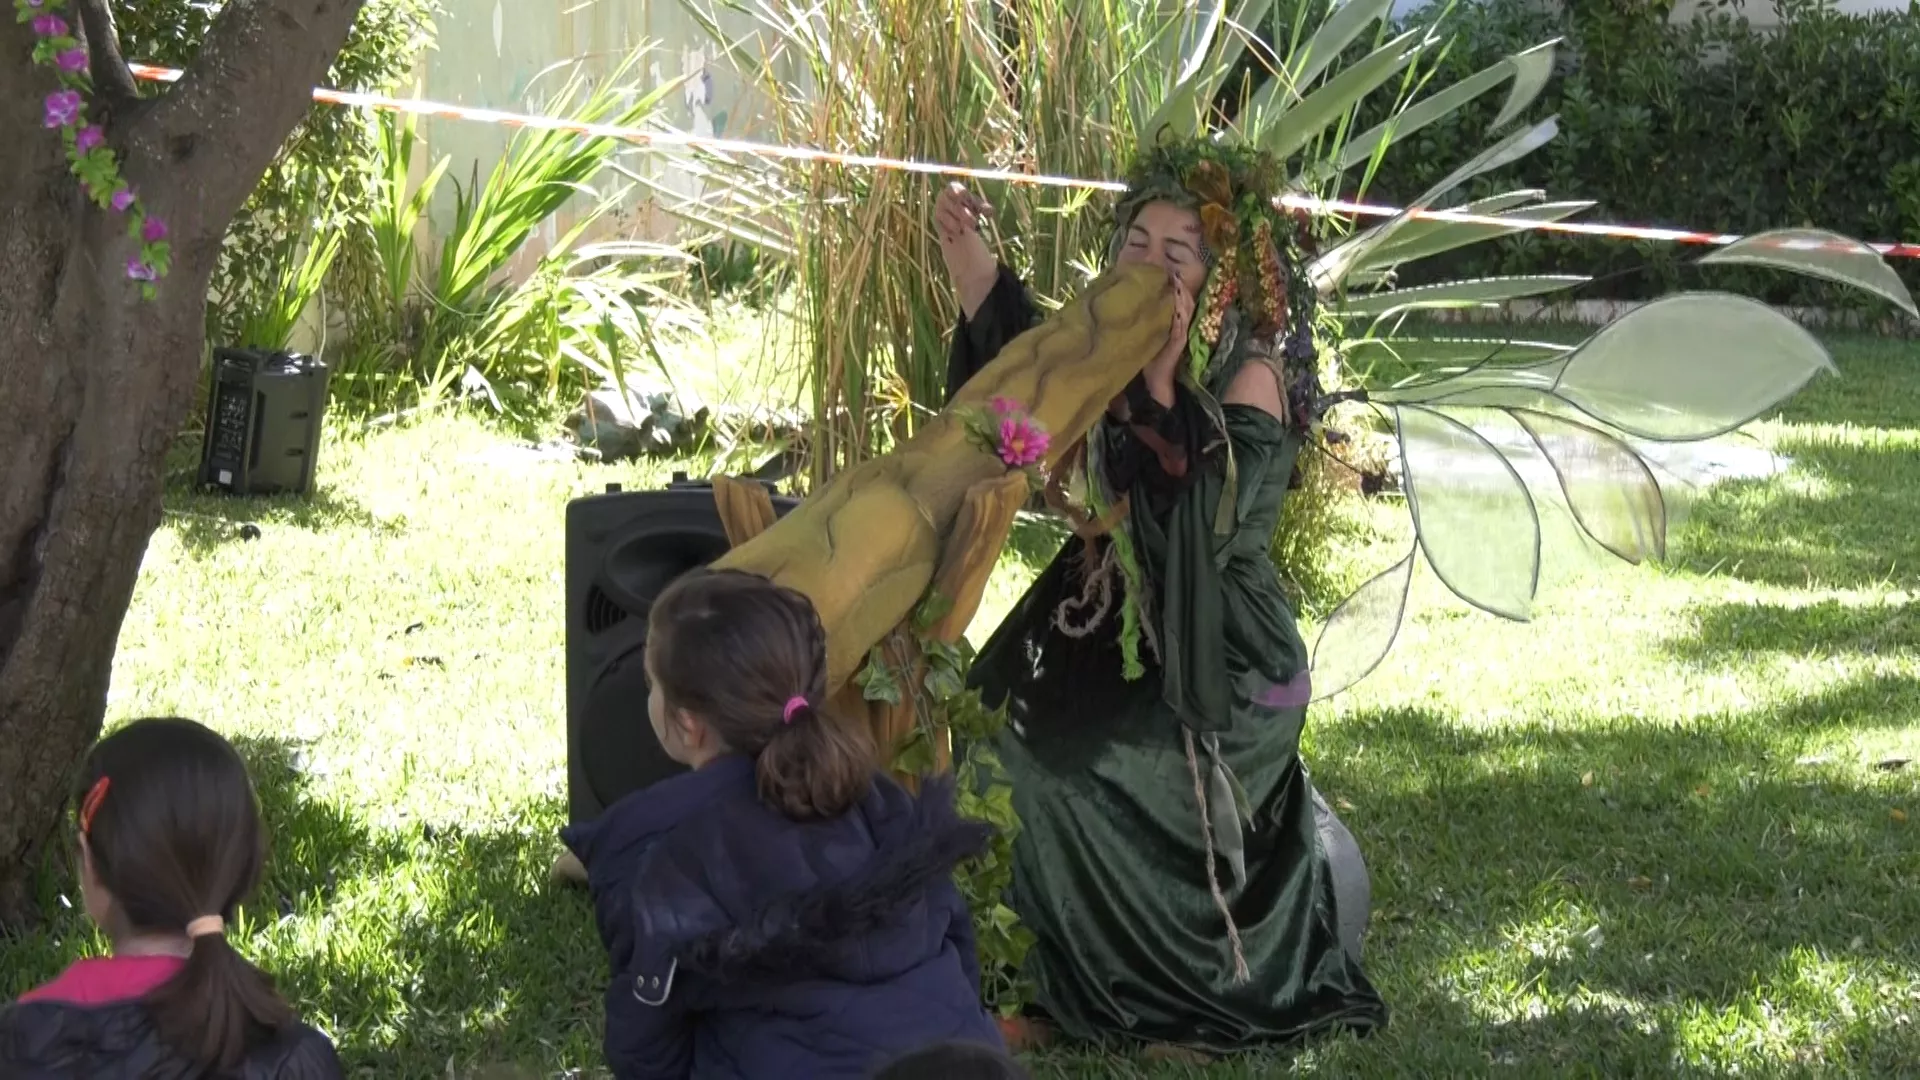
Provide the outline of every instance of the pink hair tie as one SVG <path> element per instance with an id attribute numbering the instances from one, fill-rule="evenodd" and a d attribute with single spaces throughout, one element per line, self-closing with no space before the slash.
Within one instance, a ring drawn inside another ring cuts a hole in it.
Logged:
<path id="1" fill-rule="evenodd" d="M 805 696 L 794 696 L 787 701 L 784 708 L 783 719 L 783 724 L 791 724 L 799 713 L 811 706 Z"/>

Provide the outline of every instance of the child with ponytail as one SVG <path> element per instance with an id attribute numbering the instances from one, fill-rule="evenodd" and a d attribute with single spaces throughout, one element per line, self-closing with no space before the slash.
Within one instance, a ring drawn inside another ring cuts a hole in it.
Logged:
<path id="1" fill-rule="evenodd" d="M 825 635 L 807 598 L 748 573 L 699 571 L 673 584 L 652 607 L 646 653 L 650 724 L 668 754 L 693 770 L 625 797 L 597 820 L 562 834 L 586 869 L 613 975 L 606 994 L 605 1055 L 618 1080 L 677 1080 L 681 1078 L 864 1077 L 904 1052 L 955 1039 L 1000 1046 L 999 1031 L 980 1003 L 978 968 L 969 914 L 950 877 L 955 864 L 983 849 L 988 831 L 955 815 L 950 783 L 933 783 L 917 800 L 880 773 L 865 732 L 825 713 Z"/>
<path id="2" fill-rule="evenodd" d="M 128 725 L 97 743 L 85 759 L 75 795 L 80 884 L 87 912 L 112 943 L 112 956 L 80 961 L 0 1014 L 0 1076 L 20 1080 L 60 1077 L 273 1080 L 337 1080 L 342 1074 L 332 1045 L 322 1034 L 301 1024 L 267 977 L 233 949 L 225 934 L 237 906 L 258 883 L 266 856 L 264 828 L 246 766 L 229 742 L 197 723 L 180 719 L 144 719 Z"/>

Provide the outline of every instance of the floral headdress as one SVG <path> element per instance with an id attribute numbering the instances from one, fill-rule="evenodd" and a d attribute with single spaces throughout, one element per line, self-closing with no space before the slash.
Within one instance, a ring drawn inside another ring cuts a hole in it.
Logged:
<path id="1" fill-rule="evenodd" d="M 1233 376 L 1242 358 L 1239 347 L 1284 337 L 1282 350 L 1289 368 L 1307 365 L 1315 358 L 1312 333 L 1315 294 L 1302 269 L 1314 246 L 1310 218 L 1302 211 L 1288 211 L 1278 202 L 1284 184 L 1280 163 L 1271 153 L 1237 140 L 1167 136 L 1140 154 L 1129 175 L 1128 189 L 1115 208 L 1110 261 L 1117 257 L 1134 217 L 1148 203 L 1165 202 L 1197 212 L 1210 268 L 1189 331 L 1189 378 L 1196 388 L 1216 393 Z"/>

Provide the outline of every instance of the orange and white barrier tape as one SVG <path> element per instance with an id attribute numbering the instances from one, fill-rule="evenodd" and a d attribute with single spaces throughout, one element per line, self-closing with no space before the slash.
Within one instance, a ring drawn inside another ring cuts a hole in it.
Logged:
<path id="1" fill-rule="evenodd" d="M 779 160 L 804 161 L 1032 186 L 1124 192 L 1125 183 L 883 157 L 624 126 L 579 122 L 566 119 L 316 87 L 312 98 L 322 103 L 519 128 L 561 131 L 655 147 L 678 147 Z M 1744 237 L 1670 228 L 1556 221 L 1535 221 L 1446 210 L 1419 210 L 1410 215 L 1416 219 L 1491 225 L 1507 229 L 1727 247 Z M 1287 196 L 1284 204 L 1316 214 L 1392 218 L 1407 212 L 1400 208 L 1335 199 Z M 1920 242 L 1866 244 L 1884 258 L 1920 258 Z M 180 70 L 132 63 L 133 75 L 150 81 L 171 82 L 181 78 Z M 1809 240 L 1778 242 L 1784 249 L 1857 251 L 1854 247 Z"/>

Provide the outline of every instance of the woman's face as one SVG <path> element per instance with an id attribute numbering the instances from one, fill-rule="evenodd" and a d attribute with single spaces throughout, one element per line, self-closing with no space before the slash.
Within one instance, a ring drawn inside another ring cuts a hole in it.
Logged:
<path id="1" fill-rule="evenodd" d="M 1118 257 L 1120 264 L 1147 263 L 1163 267 L 1174 274 L 1191 296 L 1196 296 L 1206 280 L 1207 268 L 1201 253 L 1202 242 L 1199 216 L 1195 212 L 1170 203 L 1155 201 L 1143 205 L 1132 221 Z"/>

